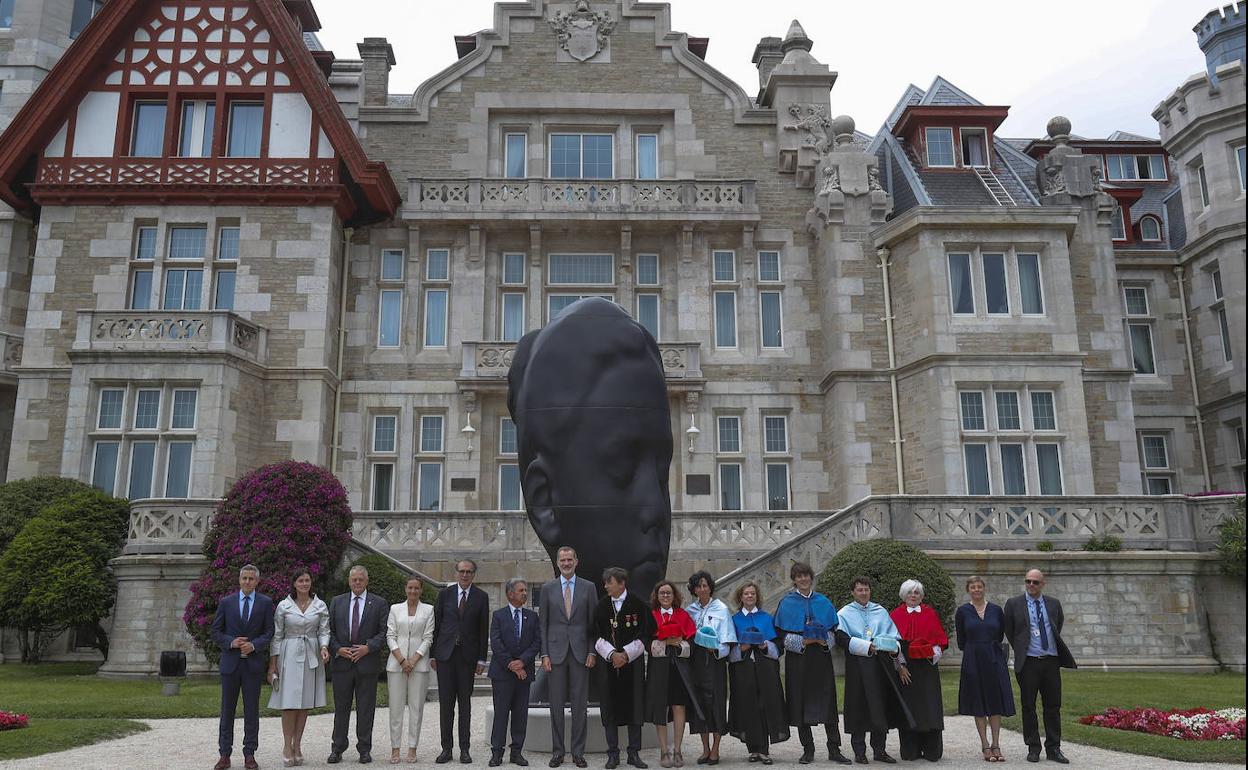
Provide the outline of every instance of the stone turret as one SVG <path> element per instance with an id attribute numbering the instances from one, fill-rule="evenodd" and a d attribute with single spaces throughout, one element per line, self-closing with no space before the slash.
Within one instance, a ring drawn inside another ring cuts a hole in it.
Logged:
<path id="1" fill-rule="evenodd" d="M 760 105 L 774 108 L 777 113 L 777 141 L 779 169 L 783 173 L 794 173 L 797 187 L 813 188 L 816 182 L 815 169 L 819 158 L 832 144 L 828 131 L 830 124 L 830 91 L 838 75 L 809 54 L 813 43 L 799 22 L 794 20 L 780 46 L 783 57 L 770 73 L 760 98 Z"/>
<path id="2" fill-rule="evenodd" d="M 1193 29 L 1197 36 L 1198 44 L 1206 58 L 1207 70 L 1212 83 L 1216 83 L 1216 69 L 1220 66 L 1236 60 L 1243 61 L 1245 54 L 1245 14 L 1243 1 L 1237 5 L 1230 5 L 1210 11 Z"/>

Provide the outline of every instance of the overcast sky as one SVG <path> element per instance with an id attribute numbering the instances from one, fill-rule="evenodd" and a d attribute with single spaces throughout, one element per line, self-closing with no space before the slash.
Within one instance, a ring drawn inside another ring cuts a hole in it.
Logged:
<path id="1" fill-rule="evenodd" d="M 1218 4 L 1207 0 L 996 0 L 845 2 L 829 0 L 671 0 L 673 29 L 710 40 L 706 60 L 753 95 L 758 91 L 757 71 L 750 61 L 754 47 L 763 35 L 783 37 L 792 19 L 800 20 L 814 44 L 811 54 L 840 74 L 831 94 L 832 113 L 852 115 L 861 130 L 874 134 L 908 83 L 926 89 L 936 75 L 941 75 L 986 104 L 1011 106 L 1002 136 L 1042 137 L 1047 119 L 1059 113 L 1071 118 L 1074 133 L 1097 138 L 1119 129 L 1154 137 L 1159 133 L 1150 111 L 1187 77 L 1205 69 L 1192 27 Z M 398 61 L 390 76 L 391 93 L 408 93 L 456 59 L 453 37 L 493 26 L 493 1 L 489 0 L 320 0 L 315 4 L 324 27 L 318 36 L 339 58 L 358 58 L 356 43 L 366 36 L 387 36 Z"/>

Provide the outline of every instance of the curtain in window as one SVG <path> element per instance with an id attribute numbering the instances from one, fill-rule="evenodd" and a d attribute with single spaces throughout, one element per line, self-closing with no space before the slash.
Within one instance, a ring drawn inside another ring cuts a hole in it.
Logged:
<path id="1" fill-rule="evenodd" d="M 508 464 L 500 466 L 500 485 L 499 506 L 500 510 L 520 510 L 524 508 L 522 496 L 518 465 Z"/>
<path id="2" fill-rule="evenodd" d="M 425 334 L 425 346 L 440 347 L 447 345 L 447 320 L 446 316 L 447 294 L 446 290 L 426 291 L 425 316 L 426 325 Z"/>
<path id="3" fill-rule="evenodd" d="M 441 510 L 440 502 L 441 484 L 441 463 L 421 463 L 419 467 L 418 500 L 418 510 L 436 511 Z"/>
<path id="4" fill-rule="evenodd" d="M 507 178 L 523 178 L 525 175 L 527 135 L 511 134 L 506 137 L 506 167 L 505 174 Z"/>
<path id="5" fill-rule="evenodd" d="M 640 135 L 637 139 L 637 179 L 649 180 L 658 178 L 657 163 L 657 135 Z"/>
<path id="6" fill-rule="evenodd" d="M 953 313 L 958 314 L 974 314 L 974 306 L 970 270 L 970 259 L 968 254 L 950 254 L 949 259 L 950 281 L 952 296 Z"/>
<path id="7" fill-rule="evenodd" d="M 715 341 L 716 347 L 727 348 L 737 347 L 736 332 L 736 294 L 732 292 L 716 292 L 714 297 L 715 309 Z"/>
<path id="8" fill-rule="evenodd" d="M 962 136 L 964 148 L 964 160 L 968 165 L 979 166 L 983 166 L 987 165 L 985 153 L 984 136 L 979 133 L 967 133 Z"/>
<path id="9" fill-rule="evenodd" d="M 788 510 L 790 505 L 789 500 L 788 477 L 788 466 L 780 464 L 769 464 L 766 469 L 767 479 L 768 510 Z"/>
<path id="10" fill-rule="evenodd" d="M 1039 258 L 1037 254 L 1018 254 L 1020 290 L 1023 305 L 1022 313 L 1037 315 L 1044 312 L 1042 291 L 1040 283 Z"/>
<path id="11" fill-rule="evenodd" d="M 964 458 L 966 467 L 967 485 L 967 493 L 973 495 L 986 495 L 990 493 L 987 452 L 987 445 L 981 444 L 964 445 Z"/>
<path id="12" fill-rule="evenodd" d="M 372 504 L 373 510 L 384 511 L 392 510 L 392 496 L 393 464 L 379 464 L 374 466 Z"/>
<path id="13" fill-rule="evenodd" d="M 244 103 L 237 103 L 231 106 L 230 117 L 230 129 L 228 155 L 232 157 L 260 157 L 260 143 L 264 110 L 262 104 Z"/>
<path id="14" fill-rule="evenodd" d="M 164 135 L 164 128 L 166 108 L 165 103 L 141 103 L 136 106 L 134 134 L 132 155 L 138 157 L 159 157 L 163 155 Z"/>
<path id="15" fill-rule="evenodd" d="M 762 348 L 782 348 L 781 298 L 779 292 L 762 292 L 760 296 L 760 300 L 762 327 Z"/>
<path id="16" fill-rule="evenodd" d="M 503 295 L 502 314 L 502 341 L 511 342 L 519 341 L 524 332 L 524 315 L 523 311 L 524 305 L 523 299 L 524 295 L 517 293 L 507 293 Z"/>
<path id="17" fill-rule="evenodd" d="M 1004 260 L 1004 254 L 983 254 L 984 281 L 987 307 L 988 314 L 1009 314 L 1009 303 Z"/>
<path id="18" fill-rule="evenodd" d="M 1057 444 L 1037 444 L 1036 449 L 1040 486 L 1040 495 L 1062 495 L 1062 479 L 1059 448 Z"/>
<path id="19" fill-rule="evenodd" d="M 721 502 L 721 510 L 730 511 L 741 510 L 742 505 L 741 496 L 741 469 L 739 464 L 724 464 L 719 466 Z"/>
<path id="20" fill-rule="evenodd" d="M 1022 444 L 1005 444 L 1000 446 L 1003 478 L 1003 490 L 1005 495 L 1026 495 L 1026 476 Z"/>
<path id="21" fill-rule="evenodd" d="M 119 451 L 119 443 L 114 441 L 108 442 L 96 442 L 95 447 L 95 454 L 92 478 L 92 485 L 110 495 L 114 495 L 117 463 Z"/>
<path id="22" fill-rule="evenodd" d="M 399 346 L 402 291 L 382 291 L 380 301 L 380 312 L 378 345 L 382 347 L 392 347 Z"/>
<path id="23" fill-rule="evenodd" d="M 151 494 L 155 452 L 155 442 L 134 442 L 131 447 L 130 470 L 130 478 L 127 497 L 131 500 L 149 498 Z"/>
<path id="24" fill-rule="evenodd" d="M 1130 330 L 1132 353 L 1135 372 L 1143 374 L 1151 374 L 1156 373 L 1151 341 L 1151 327 L 1141 324 L 1131 324 Z"/>

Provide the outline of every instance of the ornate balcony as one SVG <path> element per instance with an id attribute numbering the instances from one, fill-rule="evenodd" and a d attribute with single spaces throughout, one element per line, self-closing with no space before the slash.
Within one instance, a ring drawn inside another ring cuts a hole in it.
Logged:
<path id="1" fill-rule="evenodd" d="M 218 501 L 214 499 L 145 499 L 131 503 L 130 524 L 124 553 L 128 555 L 151 554 L 200 553 Z"/>
<path id="2" fill-rule="evenodd" d="M 338 159 L 203 158 L 162 157 L 158 158 L 108 157 L 80 158 L 41 158 L 39 165 L 35 185 L 71 185 L 90 184 L 113 185 L 181 185 L 192 184 L 215 185 L 318 186 L 337 184 Z"/>
<path id="3" fill-rule="evenodd" d="M 73 352 L 176 353 L 226 353 L 263 365 L 267 360 L 267 330 L 228 311 L 100 311 L 87 310 L 78 312 L 78 326 Z"/>
<path id="4" fill-rule="evenodd" d="M 502 216 L 524 219 L 566 218 L 570 219 L 667 220 L 673 221 L 712 220 L 758 221 L 759 212 L 755 197 L 755 180 L 642 180 L 620 179 L 596 180 L 508 179 L 416 179 L 409 180 L 409 192 L 402 216 L 409 219 L 496 219 Z"/>
<path id="5" fill-rule="evenodd" d="M 514 342 L 488 342 L 466 341 L 462 343 L 462 362 L 459 380 L 487 380 L 494 379 L 505 380 L 510 367 L 516 346 Z M 658 343 L 666 377 L 669 383 L 691 380 L 701 380 L 702 374 L 700 364 L 700 342 L 677 342 L 673 343 Z"/>

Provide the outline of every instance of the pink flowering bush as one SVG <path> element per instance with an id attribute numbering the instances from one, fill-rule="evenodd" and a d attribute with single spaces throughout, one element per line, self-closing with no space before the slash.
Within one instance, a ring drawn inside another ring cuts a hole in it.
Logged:
<path id="1" fill-rule="evenodd" d="M 27 715 L 0 710 L 0 731 L 19 729 L 27 727 L 29 722 Z"/>
<path id="2" fill-rule="evenodd" d="M 1171 737 L 1186 740 L 1245 740 L 1245 708 L 1230 708 L 1215 710 L 1204 708 L 1164 711 L 1152 708 L 1122 709 L 1111 708 L 1100 714 L 1084 716 L 1079 721 L 1083 724 Z"/>
<path id="3" fill-rule="evenodd" d="M 289 593 L 294 571 L 306 569 L 313 575 L 315 591 L 321 592 L 337 566 L 351 537 L 352 514 L 344 487 L 328 470 L 310 463 L 287 461 L 258 468 L 237 481 L 218 505 L 211 528 L 205 538 L 203 551 L 210 564 L 191 588 L 191 598 L 182 617 L 188 632 L 213 664 L 219 659 L 220 651 L 210 638 L 210 628 L 220 598 L 238 590 L 237 576 L 239 568 L 251 562 L 261 570 L 260 591 L 278 601 Z"/>

